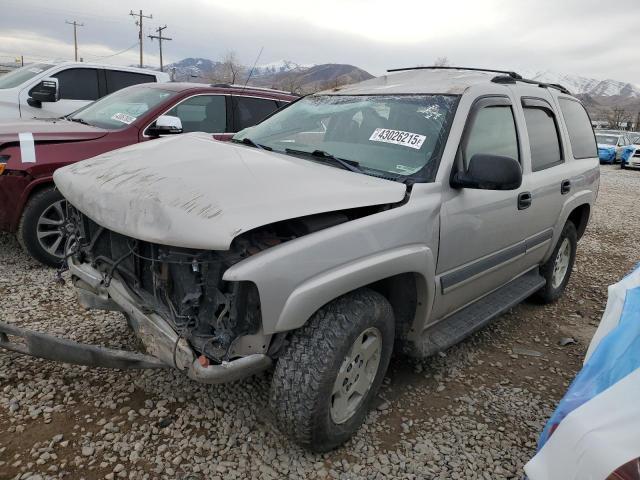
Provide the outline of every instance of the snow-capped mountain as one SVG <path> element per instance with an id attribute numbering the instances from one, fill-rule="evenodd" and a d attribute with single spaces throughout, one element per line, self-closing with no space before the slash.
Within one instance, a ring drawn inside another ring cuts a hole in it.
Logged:
<path id="1" fill-rule="evenodd" d="M 633 99 L 640 98 L 640 87 L 632 84 L 610 79 L 605 80 L 601 80 L 575 75 L 565 74 L 549 71 L 523 71 L 517 72 L 527 78 L 546 83 L 555 83 L 560 84 L 569 89 L 572 93 L 582 95 L 588 95 L 593 97 L 614 96 L 619 96 Z"/>
<path id="2" fill-rule="evenodd" d="M 201 58 L 186 58 L 166 66 L 166 71 L 172 73 L 174 80 L 181 81 L 191 81 L 200 82 L 209 78 L 220 67 L 221 63 L 217 61 L 213 61 L 209 59 Z"/>
<path id="3" fill-rule="evenodd" d="M 254 76 L 271 75 L 280 73 L 284 73 L 292 71 L 300 70 L 304 70 L 315 66 L 315 64 L 299 64 L 295 62 L 283 59 L 273 62 L 256 66 L 253 73 Z"/>

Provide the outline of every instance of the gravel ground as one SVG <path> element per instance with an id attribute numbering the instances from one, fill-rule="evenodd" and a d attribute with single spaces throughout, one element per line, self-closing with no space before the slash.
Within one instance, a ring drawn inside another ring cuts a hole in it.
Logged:
<path id="1" fill-rule="evenodd" d="M 574 273 L 565 295 L 558 303 L 547 307 L 525 302 L 447 353 L 422 362 L 394 358 L 376 407 L 359 433 L 343 448 L 325 455 L 313 455 L 288 442 L 271 425 L 267 408 L 269 373 L 232 385 L 206 386 L 194 383 L 171 371 L 120 372 L 58 364 L 0 351 L 0 479 L 163 478 L 173 479 L 316 478 L 498 479 L 522 477 L 522 465 L 533 455 L 539 432 L 580 365 L 591 335 L 595 331 L 606 301 L 606 286 L 618 280 L 639 259 L 636 251 L 623 246 L 640 231 L 640 211 L 634 206 L 640 190 L 640 172 L 603 167 L 599 198 L 586 235 L 581 242 Z M 53 281 L 54 274 L 23 255 L 13 237 L 0 234 L 0 319 L 81 341 L 132 349 L 137 345 L 119 314 L 87 312 L 79 308 L 70 285 L 60 286 Z M 564 337 L 572 337 L 578 342 L 562 347 L 557 342 Z"/>

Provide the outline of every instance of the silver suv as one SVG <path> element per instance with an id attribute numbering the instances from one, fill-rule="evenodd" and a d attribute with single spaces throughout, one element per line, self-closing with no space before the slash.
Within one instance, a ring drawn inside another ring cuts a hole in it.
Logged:
<path id="1" fill-rule="evenodd" d="M 203 383 L 229 382 L 274 367 L 270 402 L 278 427 L 299 443 L 315 451 L 326 451 L 343 443 L 359 428 L 380 386 L 393 351 L 423 358 L 448 348 L 512 306 L 533 295 L 543 302 L 552 302 L 562 294 L 572 272 L 577 242 L 585 231 L 599 183 L 598 151 L 588 115 L 579 101 L 560 86 L 529 81 L 512 72 L 416 68 L 305 97 L 236 136 L 233 143 L 218 142 L 203 134 L 182 135 L 125 148 L 56 171 L 55 183 L 71 204 L 67 261 L 80 301 L 85 307 L 122 311 L 147 350 L 145 354 L 116 351 L 62 340 L 2 324 L 0 332 L 26 337 L 26 346 L 16 345 L 4 336 L 4 347 L 51 359 L 114 368 L 174 368 Z"/>

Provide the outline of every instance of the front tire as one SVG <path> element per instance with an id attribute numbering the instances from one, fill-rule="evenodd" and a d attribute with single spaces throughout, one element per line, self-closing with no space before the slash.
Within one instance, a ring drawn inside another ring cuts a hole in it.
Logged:
<path id="1" fill-rule="evenodd" d="M 349 439 L 361 426 L 382 382 L 392 354 L 395 328 L 392 307 L 382 295 L 369 289 L 361 289 L 336 299 L 319 310 L 306 325 L 292 334 L 290 342 L 277 363 L 271 386 L 270 403 L 278 428 L 304 447 L 316 452 L 325 452 L 335 448 Z"/>
<path id="2" fill-rule="evenodd" d="M 54 267 L 59 267 L 64 257 L 66 233 L 65 229 L 66 217 L 66 210 L 65 199 L 55 187 L 49 187 L 34 194 L 27 203 L 22 215 L 17 233 L 17 238 L 23 249 L 35 259 L 47 266 Z"/>
<path id="3" fill-rule="evenodd" d="M 562 231 L 555 248 L 551 256 L 546 263 L 541 266 L 540 273 L 546 280 L 545 286 L 540 290 L 535 295 L 538 300 L 545 304 L 552 303 L 558 300 L 563 293 L 569 280 L 574 265 L 577 245 L 577 232 L 575 226 L 572 221 L 567 221 Z"/>

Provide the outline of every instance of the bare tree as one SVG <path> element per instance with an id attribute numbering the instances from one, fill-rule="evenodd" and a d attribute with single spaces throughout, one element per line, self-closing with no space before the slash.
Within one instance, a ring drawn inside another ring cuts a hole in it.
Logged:
<path id="1" fill-rule="evenodd" d="M 442 67 L 446 67 L 451 66 L 451 64 L 447 56 L 437 57 L 433 65 L 436 66 Z"/>
<path id="2" fill-rule="evenodd" d="M 213 83 L 225 83 L 234 84 L 243 80 L 246 73 L 246 68 L 238 60 L 236 53 L 233 51 L 228 51 L 224 56 L 222 62 L 216 66 L 215 71 L 206 77 Z"/>
<path id="3" fill-rule="evenodd" d="M 291 72 L 276 84 L 273 88 L 279 89 L 300 95 L 306 93 L 303 84 L 303 74 Z"/>

